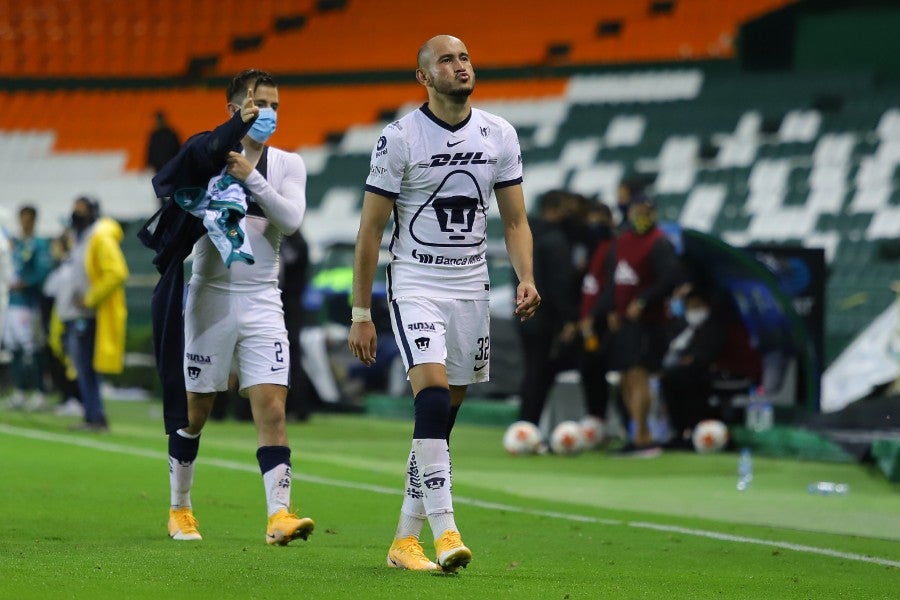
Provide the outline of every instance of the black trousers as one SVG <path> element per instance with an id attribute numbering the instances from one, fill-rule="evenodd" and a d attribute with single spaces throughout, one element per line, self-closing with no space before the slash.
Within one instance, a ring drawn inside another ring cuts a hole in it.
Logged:
<path id="1" fill-rule="evenodd" d="M 520 331 L 524 358 L 522 382 L 520 388 L 521 401 L 519 419 L 538 424 L 547 398 L 558 373 L 576 366 L 578 358 L 578 345 L 580 341 L 562 345 L 558 340 L 559 335 L 558 331 L 528 332 Z"/>
<path id="2" fill-rule="evenodd" d="M 608 337 L 601 341 L 601 346 L 595 350 L 583 350 L 580 357 L 579 369 L 586 406 L 586 412 L 601 419 L 606 419 L 609 396 L 609 385 L 606 379 L 606 375 L 608 371 L 609 353 Z"/>
<path id="3" fill-rule="evenodd" d="M 701 420 L 718 417 L 717 411 L 708 403 L 711 393 L 711 378 L 709 368 L 704 365 L 680 365 L 663 370 L 660 381 L 661 388 L 668 410 L 671 423 L 674 431 L 678 434 L 687 429 L 692 429 Z"/>

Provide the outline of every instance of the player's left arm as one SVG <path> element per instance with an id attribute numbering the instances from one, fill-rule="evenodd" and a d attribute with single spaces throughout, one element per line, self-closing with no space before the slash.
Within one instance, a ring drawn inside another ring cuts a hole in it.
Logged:
<path id="1" fill-rule="evenodd" d="M 270 222 L 283 234 L 289 235 L 298 230 L 302 222 L 306 207 L 306 171 L 301 156 L 294 154 L 287 154 L 284 162 L 285 172 L 279 191 L 272 187 L 263 175 L 255 170 L 243 155 L 231 151 L 227 161 L 229 174 L 242 181 L 251 192 Z"/>
<path id="2" fill-rule="evenodd" d="M 495 188 L 495 194 L 502 221 L 503 221 L 505 242 L 510 261 L 519 281 L 516 293 L 516 307 L 513 314 L 524 321 L 533 316 L 541 301 L 540 296 L 535 286 L 533 270 L 533 240 L 525 209 L 524 196 L 521 184 Z"/>

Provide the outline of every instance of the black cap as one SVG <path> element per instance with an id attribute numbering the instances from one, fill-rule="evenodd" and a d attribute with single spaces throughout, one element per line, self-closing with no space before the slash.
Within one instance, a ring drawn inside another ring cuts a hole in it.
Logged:
<path id="1" fill-rule="evenodd" d="M 651 209 L 656 207 L 655 201 L 648 195 L 642 192 L 634 194 L 630 200 L 629 204 L 636 205 L 641 204 L 649 206 Z"/>

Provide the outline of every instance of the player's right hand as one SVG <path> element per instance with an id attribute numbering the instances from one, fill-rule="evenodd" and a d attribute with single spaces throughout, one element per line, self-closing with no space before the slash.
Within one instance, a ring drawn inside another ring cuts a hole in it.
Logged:
<path id="1" fill-rule="evenodd" d="M 348 344 L 353 356 L 357 358 L 368 367 L 373 365 L 376 359 L 377 343 L 377 335 L 373 321 L 352 322 L 348 338 Z"/>
<path id="2" fill-rule="evenodd" d="M 252 88 L 248 88 L 247 96 L 242 105 L 241 110 L 241 117 L 244 123 L 247 123 L 256 118 L 259 113 L 259 108 L 254 104 L 253 92 Z"/>
<path id="3" fill-rule="evenodd" d="M 535 312 L 541 304 L 541 298 L 533 282 L 520 282 L 517 287 L 516 296 L 515 300 L 516 304 L 513 315 L 524 322 L 534 316 Z"/>

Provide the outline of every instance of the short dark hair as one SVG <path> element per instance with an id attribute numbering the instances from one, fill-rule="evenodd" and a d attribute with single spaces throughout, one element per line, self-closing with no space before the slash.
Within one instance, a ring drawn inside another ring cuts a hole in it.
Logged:
<path id="1" fill-rule="evenodd" d="M 541 213 L 547 210 L 557 209 L 563 206 L 569 195 L 565 190 L 550 190 L 540 195 L 538 199 L 538 209 Z"/>
<path id="2" fill-rule="evenodd" d="M 20 217 L 26 214 L 30 214 L 31 217 L 36 219 L 37 215 L 37 211 L 36 207 L 30 204 L 27 204 L 20 207 L 19 212 Z"/>
<path id="3" fill-rule="evenodd" d="M 82 194 L 77 197 L 75 201 L 77 203 L 84 203 L 88 207 L 90 216 L 95 219 L 99 217 L 100 213 L 100 203 L 98 199 L 92 196 Z"/>
<path id="4" fill-rule="evenodd" d="M 278 88 L 271 74 L 265 71 L 254 69 L 246 69 L 235 76 L 226 88 L 226 97 L 228 102 L 232 102 L 236 96 L 243 96 L 251 85 L 255 91 L 261 85 L 265 85 Z"/>

